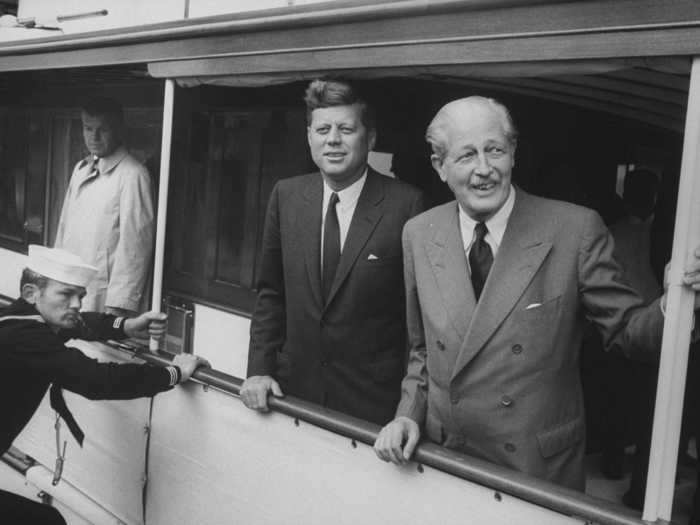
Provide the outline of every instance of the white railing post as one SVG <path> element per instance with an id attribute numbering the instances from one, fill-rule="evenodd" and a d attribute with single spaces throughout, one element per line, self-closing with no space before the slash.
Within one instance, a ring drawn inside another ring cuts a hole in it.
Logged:
<path id="1" fill-rule="evenodd" d="M 655 409 L 654 422 L 643 518 L 649 521 L 660 519 L 670 521 L 672 508 L 678 452 L 690 338 L 693 321 L 693 309 L 694 293 L 682 285 L 683 269 L 690 260 L 694 250 L 700 243 L 700 138 L 700 58 L 693 58 L 686 121 L 671 265 L 668 278 L 669 282 Z"/>
<path id="2" fill-rule="evenodd" d="M 163 272 L 167 209 L 169 185 L 171 149 L 174 99 L 174 80 L 167 78 L 165 82 L 161 152 L 156 233 L 154 264 L 152 301 L 152 310 L 161 311 Z M 151 338 L 149 345 L 150 350 L 155 351 L 159 348 L 158 340 Z"/>

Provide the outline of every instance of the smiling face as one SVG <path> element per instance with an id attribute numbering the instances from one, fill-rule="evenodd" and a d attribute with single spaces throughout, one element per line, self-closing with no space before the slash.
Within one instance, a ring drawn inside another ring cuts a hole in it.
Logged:
<path id="1" fill-rule="evenodd" d="M 75 328 L 80 321 L 80 308 L 86 292 L 85 288 L 60 282 L 49 278 L 46 287 L 41 288 L 35 284 L 24 284 L 22 291 L 22 297 L 29 303 L 34 305 L 47 324 L 55 329 L 68 329 Z"/>
<path id="2" fill-rule="evenodd" d="M 307 129 L 307 134 L 311 155 L 314 162 L 318 167 L 326 181 L 333 190 L 338 191 L 350 185 L 361 177 L 365 169 L 369 152 L 374 146 L 376 135 L 374 130 L 369 130 L 362 121 L 362 106 L 357 104 L 313 109 L 311 116 L 311 121 Z"/>
<path id="3" fill-rule="evenodd" d="M 511 172 L 514 165 L 515 146 L 508 140 L 503 116 L 490 106 L 480 102 L 459 101 L 464 103 L 455 105 L 448 110 L 442 126 L 445 141 L 446 151 L 443 159 L 437 153 L 431 156 L 432 164 L 442 179 L 452 190 L 461 208 L 473 219 L 479 221 L 486 221 L 498 212 L 508 198 L 511 184 Z"/>
<path id="4" fill-rule="evenodd" d="M 100 157 L 104 157 L 108 156 L 118 148 L 121 142 L 120 133 L 117 125 L 104 115 L 93 115 L 83 112 L 82 116 L 83 134 L 86 147 L 91 154 Z"/>

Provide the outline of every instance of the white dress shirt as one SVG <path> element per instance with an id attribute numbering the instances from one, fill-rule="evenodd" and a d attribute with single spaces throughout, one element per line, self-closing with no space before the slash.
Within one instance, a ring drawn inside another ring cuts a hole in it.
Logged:
<path id="1" fill-rule="evenodd" d="M 488 231 L 485 237 L 485 240 L 491 248 L 494 259 L 500 246 L 510 216 L 515 202 L 515 188 L 511 185 L 508 197 L 499 211 L 492 217 L 485 222 Z M 474 231 L 475 227 L 478 222 L 473 219 L 459 206 L 459 220 L 464 249 L 467 256 L 467 262 L 469 267 L 469 252 L 475 237 Z M 469 268 L 470 274 L 472 270 Z"/>
<path id="2" fill-rule="evenodd" d="M 367 169 L 362 176 L 362 177 L 349 186 L 342 190 L 337 192 L 339 201 L 336 207 L 336 213 L 338 220 L 340 235 L 340 247 L 342 252 L 352 218 L 360 195 L 365 183 L 367 176 Z M 330 187 L 324 179 L 323 186 L 323 190 L 321 240 L 321 259 L 323 259 L 323 243 L 325 228 L 325 219 L 327 210 L 331 195 L 334 191 Z"/>

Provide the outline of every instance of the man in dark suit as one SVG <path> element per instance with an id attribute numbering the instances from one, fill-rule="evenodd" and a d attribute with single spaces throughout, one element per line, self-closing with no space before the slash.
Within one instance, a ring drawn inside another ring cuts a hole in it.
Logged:
<path id="1" fill-rule="evenodd" d="M 613 241 L 597 213 L 577 205 L 532 196 L 510 184 L 517 136 L 508 109 L 490 98 L 470 97 L 444 105 L 428 128 L 427 138 L 433 148 L 432 165 L 457 198 L 408 221 L 403 236 L 410 357 L 395 420 L 383 428 L 374 446 L 379 458 L 401 464 L 411 456 L 423 426 L 428 438 L 445 446 L 577 489 L 583 489 L 584 415 L 577 357 L 586 318 L 601 331 L 606 348 L 618 346 L 630 354 L 659 349 L 663 323 L 662 304 L 658 298 L 647 307 L 626 283 L 613 256 Z M 700 290 L 700 249 L 684 282 Z"/>
<path id="2" fill-rule="evenodd" d="M 422 210 L 422 196 L 415 188 L 377 173 L 367 165 L 368 154 L 375 144 L 376 132 L 372 110 L 347 82 L 318 80 L 311 83 L 306 94 L 309 148 L 319 172 L 280 181 L 272 191 L 266 217 L 260 271 L 257 284 L 258 296 L 252 320 L 247 379 L 241 389 L 241 398 L 250 409 L 267 410 L 267 395 L 287 393 L 382 425 L 392 418 L 399 396 L 399 388 L 406 366 L 405 308 L 400 234 L 406 221 Z"/>

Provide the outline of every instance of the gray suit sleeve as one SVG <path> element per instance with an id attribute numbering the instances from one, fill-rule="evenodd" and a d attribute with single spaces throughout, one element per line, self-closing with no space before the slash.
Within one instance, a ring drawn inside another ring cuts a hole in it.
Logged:
<path id="1" fill-rule="evenodd" d="M 613 238 L 597 214 L 592 213 L 587 216 L 582 245 L 579 255 L 579 288 L 587 318 L 597 326 L 603 336 L 603 341 L 606 348 L 611 349 L 617 346 L 628 356 L 642 357 L 654 359 L 660 349 L 663 326 L 663 318 L 657 300 L 645 306 L 641 298 L 625 280 L 621 268 L 613 257 L 614 245 Z"/>
<path id="2" fill-rule="evenodd" d="M 426 417 L 427 403 L 428 375 L 426 365 L 426 351 L 425 336 L 415 274 L 414 259 L 408 225 L 404 229 L 402 237 L 404 264 L 404 274 L 406 293 L 406 308 L 409 349 L 407 372 L 402 382 L 401 391 L 401 398 L 396 411 L 396 417 L 405 416 L 412 419 L 422 426 Z"/>

